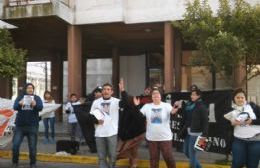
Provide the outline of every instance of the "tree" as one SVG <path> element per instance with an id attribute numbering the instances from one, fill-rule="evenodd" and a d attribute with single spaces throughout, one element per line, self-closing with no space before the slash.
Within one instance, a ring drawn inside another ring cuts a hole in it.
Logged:
<path id="1" fill-rule="evenodd" d="M 16 77 L 23 73 L 25 70 L 25 66 L 26 60 L 25 60 L 27 52 L 24 50 L 15 48 L 10 32 L 6 29 L 0 29 L 0 76 L 3 78 L 11 78 L 16 76 Z"/>
<path id="2" fill-rule="evenodd" d="M 211 71 L 218 73 L 233 87 L 234 83 L 230 83 L 230 77 L 234 72 L 234 68 L 242 64 L 247 70 L 247 74 L 242 84 L 254 77 L 260 75 L 260 67 L 256 65 L 260 63 L 260 18 L 260 5 L 251 6 L 243 0 L 236 0 L 232 1 L 228 0 L 219 0 L 219 8 L 216 14 L 214 14 L 207 0 L 196 0 L 188 3 L 183 21 L 174 21 L 173 26 L 177 27 L 181 32 L 184 38 L 185 42 L 194 44 L 195 48 L 199 50 L 199 56 L 194 55 L 191 60 L 191 65 L 208 65 Z M 231 8 L 231 2 L 235 5 Z"/>

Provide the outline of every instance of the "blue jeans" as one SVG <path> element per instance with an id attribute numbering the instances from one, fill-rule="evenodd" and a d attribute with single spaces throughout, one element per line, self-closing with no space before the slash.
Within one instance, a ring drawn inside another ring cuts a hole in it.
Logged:
<path id="1" fill-rule="evenodd" d="M 248 168 L 257 168 L 259 164 L 260 156 L 260 141 L 249 141 L 243 140 L 236 138 L 235 137 L 232 146 L 232 153 L 233 157 L 232 164 L 232 168 L 241 168 L 244 166 L 246 166 Z"/>
<path id="2" fill-rule="evenodd" d="M 80 140 L 83 139 L 83 136 L 79 123 L 77 122 L 73 123 L 69 123 L 69 127 L 70 125 L 69 129 L 69 133 L 72 141 L 75 141 L 77 136 Z"/>
<path id="3" fill-rule="evenodd" d="M 48 139 L 49 139 L 49 127 L 51 131 L 51 137 L 54 141 L 55 133 L 55 117 L 51 117 L 53 118 L 44 118 L 43 120 L 45 131 L 45 138 Z"/>
<path id="4" fill-rule="evenodd" d="M 195 149 L 194 150 L 194 145 L 198 136 L 195 136 L 187 135 L 184 141 L 184 148 L 183 146 L 184 153 L 189 159 L 190 164 L 191 168 L 201 168 L 201 166 L 197 158 L 198 153 L 199 151 Z"/>
<path id="5" fill-rule="evenodd" d="M 106 137 L 96 137 L 96 141 L 97 151 L 99 159 L 99 168 L 115 168 L 116 159 L 116 155 L 117 139 L 117 135 L 112 135 L 114 136 Z M 107 156 L 109 160 L 109 165 L 107 161 L 107 160 Z"/>
<path id="6" fill-rule="evenodd" d="M 26 136 L 28 141 L 29 152 L 30 164 L 36 164 L 37 145 L 38 131 L 38 126 L 16 126 L 14 132 L 13 142 L 12 151 L 13 156 L 12 161 L 14 163 L 18 163 L 19 159 L 19 154 L 20 146 L 23 140 L 24 136 Z"/>

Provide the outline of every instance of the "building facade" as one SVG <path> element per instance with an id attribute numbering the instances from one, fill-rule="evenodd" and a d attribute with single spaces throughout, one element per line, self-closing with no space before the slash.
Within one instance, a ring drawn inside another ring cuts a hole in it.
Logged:
<path id="1" fill-rule="evenodd" d="M 190 46 L 184 43 L 180 33 L 172 27 L 171 21 L 176 20 L 181 20 L 185 10 L 185 0 L 0 0 L 0 19 L 19 27 L 17 29 L 11 30 L 16 46 L 27 49 L 28 53 L 28 61 L 51 61 L 51 89 L 57 102 L 62 102 L 66 94 L 76 93 L 80 96 L 90 92 L 92 87 L 106 81 L 114 83 L 116 93 L 117 91 L 117 85 L 121 77 L 125 78 L 127 90 L 134 95 L 141 94 L 145 86 L 159 83 L 164 86 L 165 92 L 180 91 L 187 91 L 191 84 L 197 84 L 202 90 L 223 89 L 230 89 L 218 75 L 215 76 L 216 83 L 213 87 L 213 76 L 208 72 L 206 67 L 192 67 L 188 66 L 189 58 L 194 51 Z M 250 91 L 255 97 L 259 99 L 260 92 L 259 88 L 250 83 L 250 88 L 257 92 Z M 238 81 L 246 74 L 242 69 L 234 76 L 234 80 Z M 215 12 L 218 7 L 216 0 L 208 0 L 212 8 Z M 26 78 L 26 74 L 18 80 L 18 86 L 22 86 Z M 247 0 L 250 4 L 255 5 L 258 0 Z M 1 80 L 8 87 L 9 81 Z M 3 94 L 8 95 L 5 91 Z M 258 83 L 260 79 L 256 79 Z"/>

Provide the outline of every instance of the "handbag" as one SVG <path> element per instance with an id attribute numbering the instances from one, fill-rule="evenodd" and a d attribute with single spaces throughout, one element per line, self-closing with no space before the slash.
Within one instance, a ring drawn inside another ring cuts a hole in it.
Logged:
<path id="1" fill-rule="evenodd" d="M 77 141 L 64 140 L 60 140 L 56 142 L 56 152 L 64 151 L 73 155 L 74 155 L 78 152 L 79 148 L 79 142 Z"/>

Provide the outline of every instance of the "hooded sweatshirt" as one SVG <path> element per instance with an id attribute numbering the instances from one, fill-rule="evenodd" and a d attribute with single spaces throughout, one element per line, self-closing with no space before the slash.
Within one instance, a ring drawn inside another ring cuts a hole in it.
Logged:
<path id="1" fill-rule="evenodd" d="M 30 84 L 33 88 L 34 91 L 34 85 L 30 83 L 29 83 L 25 85 L 23 94 L 17 97 L 14 104 L 13 109 L 18 111 L 15 122 L 16 126 L 38 126 L 39 124 L 39 110 L 40 112 L 43 108 L 43 104 L 41 98 L 38 96 L 33 94 L 31 95 L 27 94 L 26 91 L 27 88 Z M 24 97 L 25 95 L 31 96 L 34 98 L 32 99 L 36 101 L 36 106 L 35 106 L 31 108 L 23 108 L 19 103 Z"/>

